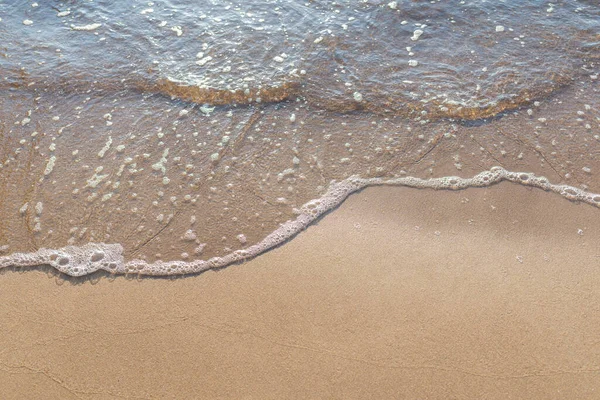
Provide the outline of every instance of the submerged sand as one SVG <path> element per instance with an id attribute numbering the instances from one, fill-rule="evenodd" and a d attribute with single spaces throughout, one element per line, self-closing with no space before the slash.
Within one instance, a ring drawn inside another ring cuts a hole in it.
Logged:
<path id="1" fill-rule="evenodd" d="M 285 245 L 244 264 L 181 279 L 146 278 L 138 280 L 101 277 L 66 281 L 49 270 L 3 271 L 0 298 L 0 392 L 10 399 L 53 398 L 59 399 L 176 398 L 380 398 L 593 399 L 600 389 L 600 290 L 600 212 L 592 206 L 570 202 L 557 195 L 504 182 L 488 188 L 446 192 L 400 188 L 370 188 L 349 198 L 341 207 Z"/>

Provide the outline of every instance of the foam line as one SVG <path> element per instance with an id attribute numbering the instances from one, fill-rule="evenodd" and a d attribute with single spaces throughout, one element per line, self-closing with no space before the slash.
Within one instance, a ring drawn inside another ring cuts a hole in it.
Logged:
<path id="1" fill-rule="evenodd" d="M 81 247 L 69 246 L 57 250 L 49 249 L 41 249 L 32 253 L 15 253 L 11 255 L 0 257 L 0 268 L 9 267 L 27 267 L 39 265 L 50 265 L 59 271 L 71 276 L 83 276 L 99 270 L 104 270 L 116 274 L 134 274 L 159 276 L 191 274 L 224 267 L 234 263 L 251 259 L 290 240 L 324 214 L 339 206 L 350 194 L 371 186 L 401 186 L 424 189 L 445 190 L 459 190 L 471 187 L 486 187 L 504 181 L 508 181 L 553 192 L 573 201 L 580 201 L 600 208 L 600 194 L 594 194 L 572 186 L 553 184 L 546 178 L 529 173 L 508 171 L 500 167 L 493 167 L 488 171 L 484 171 L 471 178 L 447 177 L 424 179 L 413 177 L 405 177 L 389 179 L 379 178 L 364 179 L 354 176 L 339 182 L 333 182 L 323 196 L 305 203 L 296 219 L 289 220 L 256 244 L 220 257 L 214 257 L 208 260 L 182 261 L 159 261 L 151 263 L 141 260 L 124 261 L 123 247 L 119 244 L 89 243 Z"/>

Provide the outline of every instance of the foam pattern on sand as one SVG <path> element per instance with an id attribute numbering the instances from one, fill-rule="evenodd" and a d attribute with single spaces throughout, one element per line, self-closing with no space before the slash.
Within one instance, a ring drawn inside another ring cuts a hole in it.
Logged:
<path id="1" fill-rule="evenodd" d="M 11 266 L 22 267 L 28 267 L 40 265 L 49 265 L 61 272 L 71 276 L 83 276 L 101 269 L 108 271 L 116 271 L 122 269 L 124 264 L 123 249 L 120 244 L 89 243 L 80 247 L 74 246 L 68 246 L 57 250 L 42 248 L 35 252 L 31 253 L 16 253 L 9 256 L 0 258 L 0 268 Z"/>
<path id="2" fill-rule="evenodd" d="M 333 182 L 323 196 L 305 203 L 298 212 L 297 218 L 286 222 L 259 242 L 244 249 L 235 251 L 222 257 L 214 257 L 208 260 L 184 261 L 159 261 L 151 263 L 141 260 L 124 261 L 123 247 L 119 244 L 90 243 L 80 247 L 70 246 L 57 250 L 41 249 L 32 253 L 17 253 L 7 256 L 0 257 L 0 268 L 9 267 L 27 267 L 39 265 L 49 265 L 66 274 L 73 276 L 83 276 L 101 269 L 116 274 L 135 274 L 160 276 L 190 274 L 223 267 L 242 261 L 251 259 L 291 239 L 324 214 L 339 206 L 350 194 L 370 186 L 402 186 L 423 189 L 446 190 L 459 190 L 471 187 L 485 187 L 504 181 L 508 181 L 557 193 L 569 200 L 583 202 L 600 208 L 600 194 L 594 194 L 572 186 L 549 183 L 548 178 L 536 176 L 530 173 L 508 171 L 500 167 L 493 167 L 488 171 L 484 171 L 471 178 L 463 178 L 454 176 L 426 179 L 406 177 L 388 179 L 351 177 L 339 182 Z"/>

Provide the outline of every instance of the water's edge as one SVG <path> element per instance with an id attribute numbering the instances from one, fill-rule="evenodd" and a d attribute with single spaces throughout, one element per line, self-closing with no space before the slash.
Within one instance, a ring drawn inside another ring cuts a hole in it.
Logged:
<path id="1" fill-rule="evenodd" d="M 256 244 L 220 257 L 214 257 L 207 260 L 181 261 L 158 261 L 151 263 L 137 259 L 125 262 L 123 254 L 123 246 L 119 244 L 89 243 L 82 246 L 69 246 L 58 249 L 50 249 L 42 248 L 35 252 L 27 253 L 16 253 L 6 256 L 0 257 L 0 269 L 10 267 L 30 267 L 49 265 L 66 275 L 78 277 L 88 275 L 102 269 L 113 274 L 132 274 L 162 276 L 196 274 L 212 269 L 219 269 L 235 263 L 252 259 L 290 240 L 324 215 L 341 205 L 350 194 L 374 186 L 399 186 L 422 189 L 447 190 L 460 190 L 475 187 L 487 187 L 505 181 L 556 193 L 569 200 L 582 202 L 600 208 L 600 194 L 591 193 L 569 185 L 551 183 L 547 178 L 530 173 L 508 171 L 501 167 L 493 167 L 470 178 L 451 176 L 427 179 L 412 177 L 405 177 L 388 179 L 380 178 L 372 178 L 366 179 L 354 176 L 339 182 L 332 182 L 328 190 L 322 197 L 308 201 L 298 210 L 296 219 L 287 221 Z"/>

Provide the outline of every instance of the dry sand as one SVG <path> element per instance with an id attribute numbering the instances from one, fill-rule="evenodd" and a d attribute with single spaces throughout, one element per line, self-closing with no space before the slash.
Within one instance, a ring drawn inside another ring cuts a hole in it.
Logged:
<path id="1" fill-rule="evenodd" d="M 0 275 L 0 390 L 2 399 L 115 399 L 280 398 L 587 399 L 600 398 L 600 211 L 594 207 L 570 202 L 552 194 L 507 183 L 488 188 L 451 192 L 420 191 L 406 188 L 371 188 L 348 199 L 341 207 L 289 243 L 243 265 L 181 279 L 94 279 L 66 281 L 40 269 L 26 272 L 6 271 Z"/>

